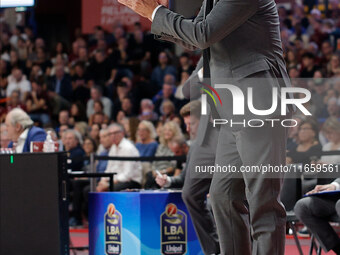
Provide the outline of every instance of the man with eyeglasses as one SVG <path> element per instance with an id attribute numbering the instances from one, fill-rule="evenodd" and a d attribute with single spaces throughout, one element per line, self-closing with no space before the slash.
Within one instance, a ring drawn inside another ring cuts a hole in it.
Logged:
<path id="1" fill-rule="evenodd" d="M 127 189 L 141 188 L 142 174 L 142 170 L 141 163 L 133 161 L 110 160 L 105 171 L 107 173 L 117 173 L 114 178 L 114 190 L 117 191 Z M 140 157 L 139 153 L 134 144 L 124 137 L 125 134 L 124 129 L 121 125 L 117 124 L 113 124 L 108 127 L 109 138 L 112 143 L 109 153 L 109 157 Z M 97 191 L 100 192 L 107 191 L 109 188 L 109 182 L 108 178 L 101 178 L 101 179 L 97 186 Z"/>

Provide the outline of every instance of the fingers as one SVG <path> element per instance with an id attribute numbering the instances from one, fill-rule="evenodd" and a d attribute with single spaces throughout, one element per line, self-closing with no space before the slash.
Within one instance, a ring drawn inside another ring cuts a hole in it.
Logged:
<path id="1" fill-rule="evenodd" d="M 308 195 L 316 193 L 315 190 L 312 190 L 306 193 Z"/>

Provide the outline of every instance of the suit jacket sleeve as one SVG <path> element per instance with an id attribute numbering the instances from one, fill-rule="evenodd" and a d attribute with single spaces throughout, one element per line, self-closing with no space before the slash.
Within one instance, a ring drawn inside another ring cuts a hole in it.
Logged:
<path id="1" fill-rule="evenodd" d="M 171 177 L 171 183 L 170 187 L 173 188 L 179 188 L 183 187 L 184 182 L 185 178 L 185 174 L 187 170 L 187 167 L 185 167 L 181 172 L 180 174 L 174 177 Z"/>
<path id="2" fill-rule="evenodd" d="M 180 39 L 186 43 L 201 49 L 204 49 L 226 37 L 232 32 L 247 21 L 252 16 L 256 13 L 258 5 L 258 0 L 220 0 L 206 17 L 206 20 L 200 17 L 194 20 L 186 19 L 181 15 L 175 13 L 164 7 L 160 7 L 157 11 L 153 20 L 151 30 L 152 34 L 170 36 L 176 39 Z"/>
<path id="3" fill-rule="evenodd" d="M 179 39 L 174 38 L 174 37 L 162 35 L 162 36 L 155 35 L 155 39 L 162 41 L 167 41 L 175 43 L 190 51 L 194 51 L 198 49 L 198 48 L 183 41 Z"/>
<path id="4" fill-rule="evenodd" d="M 198 84 L 200 84 L 200 80 L 198 76 L 199 69 L 200 70 L 203 66 L 203 58 L 202 55 L 195 69 L 188 79 L 184 84 L 182 90 L 182 92 L 185 98 L 190 99 L 194 99 L 199 98 L 201 94 L 200 91 L 201 86 Z"/>
<path id="5" fill-rule="evenodd" d="M 174 37 L 170 35 L 166 35 L 163 33 L 160 35 L 155 35 L 155 39 L 160 40 L 162 40 L 172 42 L 177 44 L 188 50 L 193 51 L 198 49 L 198 48 L 192 45 L 187 43 L 180 39 L 174 38 Z M 204 17 L 204 8 L 206 0 L 204 0 L 200 10 L 194 21 L 199 22 L 197 21 L 202 21 Z"/>

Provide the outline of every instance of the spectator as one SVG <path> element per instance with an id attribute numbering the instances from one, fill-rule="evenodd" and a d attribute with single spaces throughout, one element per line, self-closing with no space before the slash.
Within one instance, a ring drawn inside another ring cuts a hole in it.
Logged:
<path id="1" fill-rule="evenodd" d="M 24 102 L 26 98 L 31 90 L 31 85 L 30 83 L 23 74 L 22 70 L 20 68 L 14 67 L 12 70 L 12 78 L 8 80 L 8 85 L 6 91 L 6 95 L 9 96 L 12 94 L 12 91 L 17 90 L 21 91 L 20 92 L 22 102 L 23 100 Z"/>
<path id="2" fill-rule="evenodd" d="M 113 119 L 116 120 L 117 120 L 117 116 L 120 111 L 121 111 L 122 107 L 122 103 L 124 99 L 124 98 L 128 97 L 129 91 L 128 84 L 122 81 L 118 83 L 116 87 L 116 93 L 117 95 L 114 100 L 114 104 Z"/>
<path id="3" fill-rule="evenodd" d="M 56 115 L 62 109 L 66 107 L 68 108 L 69 104 L 72 99 L 72 88 L 71 81 L 69 76 L 65 74 L 63 65 L 60 65 L 56 66 L 56 75 L 51 78 L 50 79 L 48 83 L 48 93 L 49 97 L 52 101 L 53 110 L 53 114 Z"/>
<path id="4" fill-rule="evenodd" d="M 111 116 L 112 103 L 110 99 L 106 97 L 103 96 L 101 87 L 96 86 L 92 88 L 91 89 L 91 98 L 87 103 L 87 108 L 86 112 L 87 114 L 87 118 L 90 118 L 92 114 L 96 113 L 95 112 L 94 107 L 94 102 L 99 100 L 102 102 L 103 108 L 103 113 L 110 118 Z"/>
<path id="5" fill-rule="evenodd" d="M 287 164 L 296 163 L 302 163 L 303 165 L 311 163 L 311 157 L 316 154 L 320 153 L 322 148 L 318 140 L 318 127 L 316 121 L 313 119 L 309 118 L 302 121 L 299 126 L 298 135 L 298 147 L 294 148 L 287 153 Z"/>
<path id="6" fill-rule="evenodd" d="M 128 42 L 126 38 L 122 37 L 118 39 L 117 44 L 117 48 L 114 50 L 113 51 L 109 57 L 110 61 L 111 61 L 113 66 L 120 69 L 129 68 L 129 63 L 132 57 L 130 50 L 128 48 Z"/>
<path id="7" fill-rule="evenodd" d="M 333 48 L 330 42 L 326 40 L 322 42 L 321 51 L 321 63 L 323 64 L 327 64 L 330 60 L 333 54 Z"/>
<path id="8" fill-rule="evenodd" d="M 97 50 L 95 53 L 94 61 L 92 62 L 88 68 L 88 71 L 89 79 L 91 82 L 91 84 L 95 84 L 100 86 L 102 89 L 106 88 L 106 84 L 109 79 L 110 79 L 112 68 L 112 66 L 107 58 L 105 51 L 101 50 Z"/>
<path id="9" fill-rule="evenodd" d="M 71 81 L 72 79 L 73 99 L 74 101 L 78 101 L 85 105 L 85 103 L 90 97 L 90 90 L 88 87 L 88 78 L 85 73 L 85 66 L 83 62 L 77 62 L 74 68 L 74 70 L 75 74 L 72 76 Z"/>
<path id="10" fill-rule="evenodd" d="M 95 115 L 96 117 L 99 113 L 104 119 L 100 123 L 108 123 L 109 122 L 109 118 L 104 112 L 104 106 L 101 100 L 95 100 L 93 106 L 94 112 L 90 117 L 88 122 L 90 126 L 95 123 L 99 124 L 98 120 L 97 122 L 95 119 Z"/>
<path id="11" fill-rule="evenodd" d="M 33 126 L 33 122 L 30 118 L 27 113 L 22 110 L 18 108 L 16 108 L 9 112 L 6 118 L 5 122 L 7 130 L 7 135 L 11 142 L 9 143 L 8 147 L 14 149 L 18 153 L 26 152 L 30 152 L 30 148 L 31 142 L 38 141 L 45 141 L 46 137 L 46 133 L 43 129 Z"/>
<path id="12" fill-rule="evenodd" d="M 0 115 L 0 120 L 4 120 L 6 116 L 6 114 L 12 110 L 12 109 L 19 108 L 25 111 L 26 111 L 26 107 L 21 99 L 20 95 L 20 91 L 16 90 L 13 90 L 7 102 L 6 108 L 3 112 L 1 117 Z"/>
<path id="13" fill-rule="evenodd" d="M 164 100 L 168 100 L 167 99 L 171 101 L 175 104 L 176 102 L 176 100 L 174 96 L 174 89 L 173 85 L 172 85 L 165 83 L 163 85 L 163 90 L 162 88 L 163 94 L 160 98 L 156 100 L 155 105 L 155 110 L 158 114 L 162 113 L 161 106 Z"/>
<path id="14" fill-rule="evenodd" d="M 68 66 L 67 65 L 67 59 L 64 59 L 62 55 L 60 54 L 58 54 L 55 58 L 55 65 L 48 69 L 45 73 L 50 76 L 54 76 L 56 72 L 56 67 L 60 65 L 64 66 L 64 72 L 65 74 L 69 74 L 70 72 L 70 70 Z"/>
<path id="15" fill-rule="evenodd" d="M 115 177 L 114 183 L 114 187 L 115 191 L 126 189 L 140 188 L 142 179 L 142 171 L 141 167 L 140 162 L 128 161 L 109 161 L 105 172 L 110 173 L 114 172 L 118 174 Z M 139 153 L 135 146 L 129 141 L 124 137 L 124 130 L 122 126 L 118 124 L 113 124 L 109 126 L 109 134 L 113 145 L 111 147 L 109 154 L 109 156 L 131 157 L 132 156 L 138 157 Z M 97 186 L 97 192 L 108 191 L 109 185 L 107 178 L 102 178 Z"/>
<path id="16" fill-rule="evenodd" d="M 139 120 L 155 121 L 159 118 L 158 117 L 157 113 L 154 112 L 154 106 L 152 102 L 152 100 L 148 99 L 143 99 L 141 102 L 140 106 L 141 112 L 139 116 L 138 117 Z"/>
<path id="17" fill-rule="evenodd" d="M 174 118 L 178 116 L 175 115 L 175 105 L 169 100 L 164 100 L 161 106 L 161 111 L 162 115 L 160 117 L 160 121 L 165 122 L 163 123 L 170 121 L 174 120 Z"/>
<path id="18" fill-rule="evenodd" d="M 80 133 L 81 137 L 85 137 L 88 130 L 88 126 L 86 122 L 76 122 L 74 126 L 74 130 L 78 131 Z"/>
<path id="19" fill-rule="evenodd" d="M 28 97 L 26 104 L 27 113 L 28 113 L 33 121 L 37 121 L 39 122 L 44 126 L 50 124 L 50 115 L 49 117 L 50 111 L 49 113 L 48 97 L 47 93 L 43 89 L 43 77 L 41 77 L 37 80 L 33 80 L 32 83 L 32 91 Z"/>
<path id="20" fill-rule="evenodd" d="M 166 52 L 161 52 L 158 57 L 159 65 L 153 69 L 151 76 L 151 81 L 154 85 L 159 87 L 159 89 L 162 85 L 164 80 L 164 76 L 167 74 L 171 74 L 175 76 L 176 77 L 177 76 L 177 72 L 174 66 L 168 64 L 169 60 L 167 53 L 166 55 Z"/>
<path id="21" fill-rule="evenodd" d="M 69 129 L 65 131 L 64 145 L 63 143 L 66 152 L 68 152 L 68 157 L 71 161 L 68 165 L 69 169 L 73 171 L 81 171 L 83 167 L 84 163 L 84 161 L 83 157 L 85 156 L 85 152 L 81 146 L 83 142 L 80 134 L 77 130 Z"/>
<path id="22" fill-rule="evenodd" d="M 193 71 L 195 68 L 192 64 L 190 59 L 190 55 L 188 53 L 184 52 L 184 54 L 183 52 L 179 58 L 179 61 L 180 67 L 178 71 L 179 74 L 183 73 L 181 72 L 186 72 L 190 75 Z"/>
<path id="23" fill-rule="evenodd" d="M 99 143 L 99 135 L 101 128 L 102 127 L 98 124 L 92 124 L 90 127 L 89 137 L 90 137 L 95 141 L 98 146 Z"/>
<path id="24" fill-rule="evenodd" d="M 69 111 L 67 110 L 63 110 L 59 112 L 59 116 L 58 119 L 59 123 L 59 127 L 63 125 L 67 125 L 68 127 L 69 123 Z M 59 131 L 58 128 L 56 129 L 57 133 Z"/>
<path id="25" fill-rule="evenodd" d="M 327 76 L 330 77 L 331 77 L 337 74 L 340 74 L 340 60 L 339 55 L 335 54 L 333 54 L 327 66 Z"/>
<path id="26" fill-rule="evenodd" d="M 154 156 L 156 152 L 158 145 L 158 144 L 155 140 L 156 136 L 156 132 L 154 127 L 152 123 L 144 120 L 139 123 L 137 131 L 137 140 L 136 147 L 142 157 Z"/>
<path id="27" fill-rule="evenodd" d="M 100 145 L 98 149 L 99 150 L 98 155 L 101 156 L 108 156 L 110 148 L 111 148 L 112 144 L 112 139 L 110 139 L 110 136 L 109 131 L 106 127 L 106 129 L 101 129 L 100 132 L 99 137 L 100 135 Z M 98 160 L 96 167 L 96 172 L 101 173 L 105 172 L 108 162 L 107 160 Z"/>
<path id="28" fill-rule="evenodd" d="M 289 50 L 286 54 L 286 59 L 287 67 L 290 68 L 294 67 L 298 65 L 298 60 L 296 58 L 296 54 L 293 50 Z"/>
<path id="29" fill-rule="evenodd" d="M 85 154 L 86 157 L 90 157 L 92 153 L 96 153 L 97 149 L 97 143 L 90 137 L 86 137 L 84 140 L 82 147 L 85 153 Z M 91 160 L 87 159 L 85 160 L 84 161 L 84 165 L 82 169 L 82 170 L 86 172 L 90 172 L 91 171 L 90 167 L 90 161 Z"/>
<path id="30" fill-rule="evenodd" d="M 87 118 L 86 119 L 85 107 L 79 102 L 73 102 L 70 109 L 70 117 L 69 122 L 71 125 L 75 125 L 75 123 L 80 122 L 86 122 Z"/>
<path id="31" fill-rule="evenodd" d="M 340 107 L 337 100 L 338 99 L 332 98 L 330 99 L 329 100 L 327 104 L 327 110 L 329 117 L 333 117 L 338 118 L 340 117 Z"/>
<path id="32" fill-rule="evenodd" d="M 51 74 L 51 69 L 53 66 L 50 60 L 47 58 L 45 50 L 43 47 L 38 47 L 36 50 L 36 54 L 37 58 L 34 62 L 40 66 L 43 72 L 49 75 Z M 67 63 L 61 62 L 57 63 L 59 64 L 64 65 Z M 57 69 L 57 66 L 56 67 Z M 64 67 L 65 69 L 65 66 Z"/>
<path id="33" fill-rule="evenodd" d="M 131 117 L 135 116 L 134 110 L 133 112 L 134 106 L 132 101 L 129 97 L 125 97 L 122 101 L 121 107 L 121 111 L 123 111 L 125 116 L 127 117 Z"/>
<path id="34" fill-rule="evenodd" d="M 298 139 L 299 127 L 301 123 L 301 122 L 304 118 L 304 116 L 302 115 L 295 115 L 291 118 L 297 123 L 297 125 L 288 129 L 287 147 L 288 152 L 289 151 L 295 150 L 298 145 Z"/>
<path id="35" fill-rule="evenodd" d="M 61 55 L 63 59 L 65 59 L 67 63 L 68 59 L 68 56 L 66 46 L 63 42 L 57 42 L 56 45 L 55 49 L 54 56 L 51 60 L 52 64 L 55 64 L 56 62 L 56 57 L 57 55 Z"/>
<path id="36" fill-rule="evenodd" d="M 59 147 L 59 151 L 64 151 L 65 135 L 65 130 L 66 132 L 69 128 L 70 129 L 69 125 L 65 124 L 67 125 L 60 125 L 58 133 L 59 141 L 58 139 Z"/>
<path id="37" fill-rule="evenodd" d="M 22 62 L 19 58 L 18 52 L 15 50 L 11 50 L 10 53 L 10 65 L 13 67 L 17 67 L 23 71 L 25 71 L 25 64 L 23 60 Z"/>
<path id="38" fill-rule="evenodd" d="M 302 55 L 302 61 L 303 67 L 300 73 L 300 77 L 303 78 L 311 78 L 313 77 L 316 70 L 318 69 L 315 64 L 315 57 L 312 53 L 306 52 L 306 53 Z"/>

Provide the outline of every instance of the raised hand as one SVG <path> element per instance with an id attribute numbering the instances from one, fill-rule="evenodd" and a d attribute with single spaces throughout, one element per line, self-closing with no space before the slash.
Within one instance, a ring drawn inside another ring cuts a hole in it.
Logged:
<path id="1" fill-rule="evenodd" d="M 162 5 L 168 8 L 169 6 L 169 0 L 157 0 L 158 4 Z"/>

